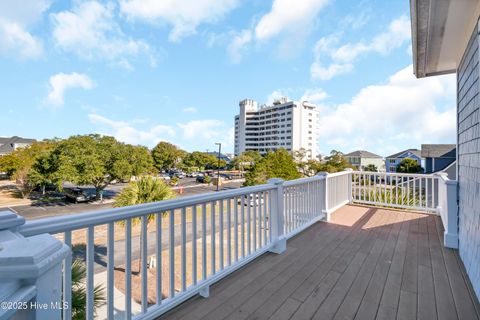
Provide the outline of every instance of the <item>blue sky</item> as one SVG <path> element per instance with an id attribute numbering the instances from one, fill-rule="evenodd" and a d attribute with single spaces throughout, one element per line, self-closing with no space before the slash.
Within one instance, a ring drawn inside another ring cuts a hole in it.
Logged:
<path id="1" fill-rule="evenodd" d="M 216 141 L 221 141 L 227 151 L 233 151 L 233 119 L 241 99 L 249 97 L 263 103 L 284 95 L 296 100 L 304 99 L 317 103 L 320 109 L 319 147 L 323 154 L 335 149 L 346 152 L 365 149 L 385 155 L 407 148 L 419 148 L 421 143 L 455 143 L 455 79 L 453 75 L 419 80 L 414 78 L 411 65 L 411 45 L 408 1 L 292 0 L 203 0 L 161 1 L 147 0 L 81 1 L 28 0 L 22 1 L 0 0 L 0 108 L 3 119 L 0 136 L 16 135 L 40 139 L 98 132 L 112 135 L 125 142 L 152 146 L 160 140 L 170 141 L 190 151 L 212 149 Z"/>

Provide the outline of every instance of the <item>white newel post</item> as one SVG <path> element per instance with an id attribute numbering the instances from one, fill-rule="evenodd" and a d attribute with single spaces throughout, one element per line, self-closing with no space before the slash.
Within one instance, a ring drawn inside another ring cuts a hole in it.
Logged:
<path id="1" fill-rule="evenodd" d="M 71 253 L 69 248 L 49 234 L 45 234 L 29 237 L 22 236 L 18 231 L 18 227 L 25 223 L 25 219 L 9 211 L 1 211 L 0 216 L 0 300 L 1 304 L 0 311 L 0 319 L 47 319 L 52 320 L 61 319 L 62 308 L 67 307 L 62 302 L 62 260 Z"/>
<path id="2" fill-rule="evenodd" d="M 439 211 L 440 210 L 444 210 L 446 213 L 446 222 L 444 222 L 444 247 L 454 248 L 458 249 L 459 245 L 458 230 L 458 213 L 457 192 L 458 194 L 457 181 L 455 180 L 448 180 L 448 173 L 440 172 L 442 173 L 437 173 L 439 181 L 439 184 L 444 182 L 446 192 L 444 201 L 438 201 L 444 204 L 445 208 L 440 207 Z"/>
<path id="3" fill-rule="evenodd" d="M 323 193 L 324 201 L 323 206 L 321 209 L 322 213 L 324 216 L 327 222 L 330 221 L 330 213 L 328 209 L 328 172 L 320 172 L 316 174 L 318 175 L 316 176 L 323 177 L 324 177 L 324 184 Z"/>
<path id="4" fill-rule="evenodd" d="M 351 168 L 347 168 L 343 171 L 349 172 L 348 176 L 347 174 L 348 180 L 348 200 L 350 204 L 353 202 L 352 189 L 353 188 L 352 181 L 353 169 Z"/>
<path id="5" fill-rule="evenodd" d="M 286 240 L 284 232 L 284 212 L 283 185 L 284 179 L 273 178 L 268 180 L 268 183 L 276 186 L 276 189 L 272 191 L 272 198 L 271 219 L 272 217 L 271 226 L 271 233 L 272 235 L 273 247 L 268 251 L 279 254 L 283 253 L 286 249 Z"/>

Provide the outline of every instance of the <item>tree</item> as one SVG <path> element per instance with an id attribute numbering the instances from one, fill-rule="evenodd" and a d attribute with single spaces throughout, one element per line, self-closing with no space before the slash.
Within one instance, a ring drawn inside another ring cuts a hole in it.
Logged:
<path id="1" fill-rule="evenodd" d="M 139 180 L 130 182 L 128 186 L 126 187 L 115 197 L 113 207 L 122 207 L 165 200 L 175 198 L 175 193 L 162 179 L 155 179 L 149 176 L 143 176 Z M 149 223 L 155 219 L 155 215 L 151 214 L 147 216 L 147 223 Z M 141 218 L 132 218 L 132 224 L 136 225 L 141 222 Z M 138 269 L 140 273 L 140 264 L 142 257 L 139 261 Z M 142 233 L 139 239 L 142 240 Z M 143 250 L 139 251 L 143 253 Z M 141 242 L 140 247 L 141 249 Z"/>
<path id="2" fill-rule="evenodd" d="M 175 167 L 175 166 L 186 153 L 173 144 L 167 142 L 161 141 L 153 148 L 152 153 L 153 160 L 155 167 L 159 170 L 168 170 Z"/>
<path id="3" fill-rule="evenodd" d="M 48 158 L 55 145 L 53 142 L 45 141 L 41 142 L 36 142 L 29 146 L 24 148 L 20 148 L 14 151 L 10 154 L 0 158 L 0 171 L 7 172 L 8 175 L 18 183 L 20 192 L 23 198 L 27 198 L 35 187 L 47 184 L 53 178 L 51 170 L 48 166 L 42 162 Z M 42 169 L 42 164 L 45 166 Z M 36 162 L 41 161 L 41 163 Z"/>
<path id="4" fill-rule="evenodd" d="M 59 159 L 58 175 L 60 176 L 62 181 L 69 181 L 81 185 L 94 185 L 96 192 L 98 198 L 101 192 L 111 181 L 125 179 L 133 173 L 132 160 L 128 160 L 125 144 L 118 142 L 115 138 L 96 134 L 81 136 L 73 136 L 58 143 L 54 151 L 54 155 Z M 128 165 L 125 160 L 129 161 Z"/>
<path id="5" fill-rule="evenodd" d="M 71 268 L 72 286 L 72 302 L 71 300 L 72 319 L 77 320 L 86 319 L 86 292 L 85 281 L 87 274 L 85 265 L 81 259 L 77 259 L 73 261 Z M 95 286 L 93 291 L 94 309 L 95 309 L 102 305 L 106 300 L 105 296 L 103 291 L 104 289 L 102 285 Z"/>
<path id="6" fill-rule="evenodd" d="M 233 159 L 230 165 L 234 168 L 238 170 L 240 170 L 247 169 L 251 167 L 257 162 L 261 160 L 262 158 L 261 154 L 258 151 L 248 150 L 237 156 Z"/>
<path id="7" fill-rule="evenodd" d="M 269 178 L 281 178 L 285 180 L 292 180 L 300 177 L 300 176 L 293 158 L 285 149 L 281 148 L 273 152 L 269 152 L 248 171 L 245 177 L 246 179 L 244 185 L 248 186 L 266 183 Z"/>
<path id="8" fill-rule="evenodd" d="M 220 167 L 226 167 L 226 162 L 221 159 L 219 164 L 218 158 L 216 156 L 204 152 L 194 151 L 194 152 L 186 154 L 182 162 L 184 166 L 189 167 L 197 167 L 203 169 L 207 168 L 210 169 L 216 169 L 220 164 Z"/>
<path id="9" fill-rule="evenodd" d="M 344 156 L 342 152 L 336 150 L 332 150 L 329 156 L 326 157 L 324 163 L 319 163 L 312 167 L 316 173 L 321 172 L 335 173 L 336 172 L 342 171 L 348 168 L 352 168 L 351 164 L 347 160 Z"/>
<path id="10" fill-rule="evenodd" d="M 423 172 L 423 170 L 416 160 L 409 158 L 404 158 L 399 164 L 396 171 L 400 173 L 419 173 Z"/>
<path id="11" fill-rule="evenodd" d="M 376 165 L 372 164 L 368 164 L 368 165 L 364 167 L 364 171 L 371 172 L 377 172 L 378 170 Z"/>

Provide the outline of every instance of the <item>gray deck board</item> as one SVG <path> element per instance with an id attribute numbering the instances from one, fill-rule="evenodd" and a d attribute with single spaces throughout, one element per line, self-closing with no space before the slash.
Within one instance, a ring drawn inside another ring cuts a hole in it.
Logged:
<path id="1" fill-rule="evenodd" d="M 159 319 L 347 319 L 472 319 L 480 320 L 478 300 L 473 294 L 457 251 L 442 246 L 443 230 L 438 216 L 410 212 L 355 206 L 344 206 L 333 214 L 331 223 L 318 223 L 288 241 L 287 251 L 279 255 L 268 253 L 255 260 L 211 287 L 209 299 L 194 297 L 164 315 Z"/>

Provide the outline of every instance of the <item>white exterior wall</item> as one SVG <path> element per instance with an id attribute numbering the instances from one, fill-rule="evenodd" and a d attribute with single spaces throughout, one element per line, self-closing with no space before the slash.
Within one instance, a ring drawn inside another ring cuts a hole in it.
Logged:
<path id="1" fill-rule="evenodd" d="M 263 153 L 281 148 L 284 148 L 292 152 L 302 149 L 307 150 L 307 159 L 315 159 L 317 154 L 317 130 L 318 112 L 315 105 L 307 102 L 287 101 L 285 98 L 271 106 L 263 106 L 259 108 L 256 102 L 250 99 L 243 100 L 239 102 L 240 112 L 235 118 L 235 155 L 238 155 L 247 150 L 254 150 Z"/>

